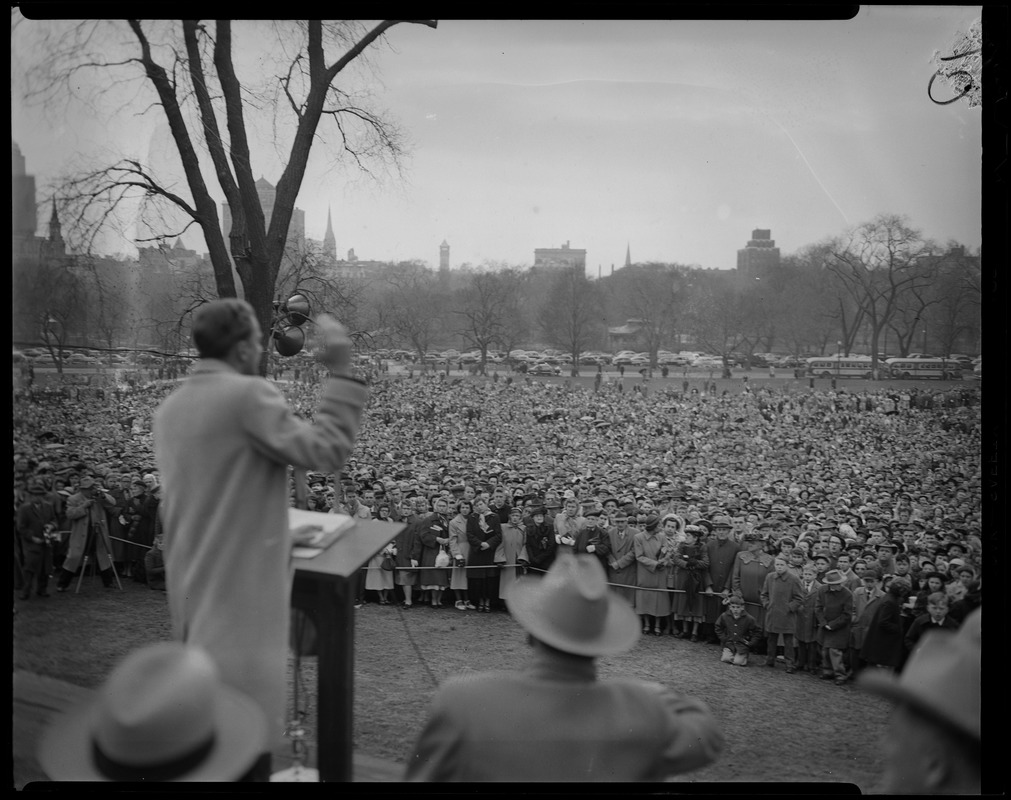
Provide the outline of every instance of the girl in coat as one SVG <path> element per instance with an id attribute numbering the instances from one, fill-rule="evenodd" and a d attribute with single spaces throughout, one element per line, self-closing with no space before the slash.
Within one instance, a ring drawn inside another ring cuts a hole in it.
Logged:
<path id="1" fill-rule="evenodd" d="M 693 525 L 686 525 L 683 531 L 684 541 L 676 545 L 671 558 L 674 593 L 672 597 L 673 619 L 680 621 L 681 629 L 678 638 L 684 638 L 690 634 L 692 643 L 699 640 L 699 628 L 704 619 L 703 591 L 707 578 L 709 564 L 707 552 L 699 540 L 703 529 Z"/>
<path id="2" fill-rule="evenodd" d="M 469 500 L 463 499 L 458 502 L 456 515 L 449 523 L 450 539 L 449 548 L 454 564 L 451 574 L 450 585 L 456 596 L 455 608 L 459 610 L 476 610 L 475 606 L 468 596 L 469 585 L 466 566 L 470 552 L 470 544 L 467 538 L 467 522 L 473 511 L 473 505 Z"/>
<path id="3" fill-rule="evenodd" d="M 394 585 L 394 572 L 382 568 L 383 563 L 387 556 L 395 559 L 396 545 L 392 542 L 370 559 L 367 566 L 365 589 L 371 591 L 377 591 L 379 598 L 379 605 L 385 605 L 390 604 Z M 388 523 L 392 521 L 389 515 L 389 506 L 381 505 L 377 510 L 377 520 Z"/>
<path id="4" fill-rule="evenodd" d="M 475 502 L 475 512 L 467 519 L 467 537 L 471 548 L 469 562 L 471 569 L 467 580 L 473 588 L 472 599 L 476 602 L 479 611 L 490 612 L 491 590 L 490 584 L 497 570 L 494 564 L 495 553 L 502 539 L 501 524 L 497 513 L 491 511 L 485 499 L 479 497 Z"/>

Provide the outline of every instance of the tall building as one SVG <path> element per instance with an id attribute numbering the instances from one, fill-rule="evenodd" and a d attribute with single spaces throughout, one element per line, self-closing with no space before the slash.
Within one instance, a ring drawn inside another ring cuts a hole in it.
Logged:
<path id="1" fill-rule="evenodd" d="M 297 258 L 297 254 L 303 252 L 305 240 L 305 212 L 297 207 L 293 209 L 286 239 L 286 253 L 292 258 Z M 260 205 L 264 215 L 265 227 L 269 226 L 276 198 L 276 187 L 261 176 L 255 183 Z M 232 223 L 232 217 L 230 207 L 226 204 L 222 204 L 222 230 L 227 245 Z"/>
<path id="2" fill-rule="evenodd" d="M 534 250 L 534 267 L 555 268 L 577 268 L 585 271 L 586 263 L 586 249 L 572 249 L 568 240 L 559 248 L 539 248 Z"/>
<path id="3" fill-rule="evenodd" d="M 632 263 L 630 255 L 630 243 L 627 243 L 626 257 L 624 267 L 630 267 Z"/>
<path id="4" fill-rule="evenodd" d="M 55 199 L 52 204 L 52 209 L 47 229 L 48 237 L 37 236 L 38 213 L 35 176 L 26 173 L 26 161 L 17 144 L 12 141 L 12 260 L 16 269 L 19 265 L 25 267 L 45 261 L 62 261 L 67 255 Z"/>
<path id="5" fill-rule="evenodd" d="M 17 144 L 12 141 L 12 251 L 14 255 L 34 249 L 34 242 L 37 230 L 37 218 L 35 177 L 26 173 L 26 161 Z"/>
<path id="6" fill-rule="evenodd" d="M 448 273 L 450 269 L 450 246 L 445 239 L 440 246 L 440 250 L 439 269 L 440 275 Z"/>
<path id="7" fill-rule="evenodd" d="M 771 237 L 771 229 L 754 229 L 752 233 L 752 238 L 748 242 L 746 247 L 737 251 L 737 270 L 744 273 L 755 274 L 765 273 L 779 268 L 781 263 L 779 248 L 775 247 L 775 242 Z"/>

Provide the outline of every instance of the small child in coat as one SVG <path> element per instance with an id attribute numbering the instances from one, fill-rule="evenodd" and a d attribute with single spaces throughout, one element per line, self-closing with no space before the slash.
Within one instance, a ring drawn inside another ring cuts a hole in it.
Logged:
<path id="1" fill-rule="evenodd" d="M 728 602 L 729 610 L 721 614 L 715 625 L 716 633 L 723 647 L 721 661 L 740 666 L 748 666 L 748 657 L 751 650 L 761 635 L 756 619 L 745 611 L 745 601 L 740 594 L 732 594 Z"/>

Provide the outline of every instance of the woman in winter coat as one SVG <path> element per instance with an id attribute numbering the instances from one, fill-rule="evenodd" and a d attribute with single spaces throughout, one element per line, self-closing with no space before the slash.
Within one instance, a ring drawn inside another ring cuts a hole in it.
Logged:
<path id="1" fill-rule="evenodd" d="M 494 560 L 495 553 L 502 539 L 501 523 L 497 513 L 491 511 L 485 499 L 480 496 L 475 502 L 475 512 L 467 519 L 467 537 L 471 548 L 470 552 L 468 581 L 473 589 L 472 598 L 477 604 L 479 611 L 490 612 L 491 584 L 497 573 Z"/>
<path id="2" fill-rule="evenodd" d="M 529 565 L 536 575 L 541 575 L 549 569 L 555 558 L 557 546 L 553 525 L 547 520 L 544 507 L 538 507 L 533 510 L 532 520 L 526 527 L 526 548 Z"/>
<path id="3" fill-rule="evenodd" d="M 700 540 L 702 529 L 694 525 L 686 525 L 683 532 L 684 540 L 675 546 L 671 559 L 673 584 L 672 605 L 673 619 L 681 622 L 681 629 L 677 637 L 684 638 L 690 634 L 692 643 L 699 640 L 699 628 L 704 619 L 704 597 L 702 593 L 707 579 L 709 564 L 707 552 Z"/>
<path id="4" fill-rule="evenodd" d="M 896 670 L 901 666 L 903 659 L 903 627 L 901 617 L 901 605 L 912 589 L 910 583 L 902 578 L 895 578 L 889 584 L 885 595 L 878 604 L 865 633 L 860 655 L 864 662 L 871 666 L 875 665 Z"/>
<path id="5" fill-rule="evenodd" d="M 666 538 L 658 532 L 660 517 L 654 514 L 649 516 L 644 522 L 644 529 L 633 536 L 633 546 L 637 563 L 635 603 L 635 609 L 642 619 L 643 633 L 661 635 L 663 620 L 671 614 L 671 601 L 667 586 L 668 558 L 662 551 Z"/>
<path id="6" fill-rule="evenodd" d="M 495 560 L 499 565 L 499 599 L 504 600 L 511 586 L 517 581 L 520 570 L 519 563 L 528 561 L 525 545 L 526 537 L 525 528 L 521 525 L 522 512 L 521 508 L 511 507 L 509 514 L 509 521 L 502 525 L 502 540 L 495 555 Z"/>

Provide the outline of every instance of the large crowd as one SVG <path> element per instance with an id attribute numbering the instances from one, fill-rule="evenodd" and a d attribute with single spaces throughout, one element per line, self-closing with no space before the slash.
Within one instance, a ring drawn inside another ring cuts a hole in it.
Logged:
<path id="1" fill-rule="evenodd" d="M 871 385 L 856 391 L 741 383 L 720 393 L 714 383 L 603 380 L 591 388 L 515 377 L 472 380 L 427 373 L 400 377 L 373 375 L 372 394 L 353 455 L 341 475 L 309 473 L 306 503 L 312 509 L 406 523 L 400 535 L 362 570 L 356 600 L 465 613 L 501 610 L 505 593 L 519 574 L 546 571 L 560 550 L 592 553 L 641 619 L 643 633 L 722 644 L 722 659 L 731 664 L 765 663 L 845 682 L 866 663 L 899 669 L 920 635 L 930 626 L 953 627 L 980 603 L 982 554 L 980 389 L 899 390 Z M 80 566 L 73 539 L 88 535 L 67 510 L 95 495 L 105 516 L 90 514 L 117 576 L 153 584 L 159 565 L 158 479 L 151 444 L 151 416 L 176 383 L 167 379 L 129 387 L 28 388 L 14 396 L 15 581 L 24 598 L 46 594 L 50 575 L 65 589 Z M 278 382 L 298 414 L 310 419 L 318 403 L 318 382 Z M 43 526 L 21 525 L 26 505 L 50 506 L 53 518 Z M 98 557 L 104 580 L 111 586 L 110 571 Z"/>

